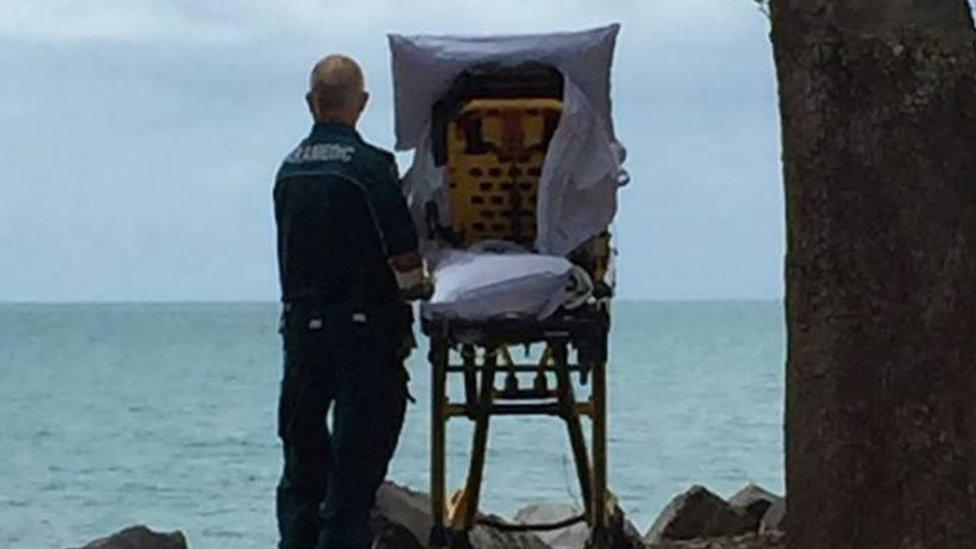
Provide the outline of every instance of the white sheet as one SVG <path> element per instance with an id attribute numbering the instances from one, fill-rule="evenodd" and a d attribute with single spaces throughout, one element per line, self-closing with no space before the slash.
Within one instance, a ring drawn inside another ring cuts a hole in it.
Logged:
<path id="1" fill-rule="evenodd" d="M 619 24 L 583 32 L 534 35 L 473 37 L 390 35 L 395 90 L 397 149 L 416 148 L 413 164 L 404 179 L 404 188 L 421 236 L 426 235 L 424 206 L 430 199 L 438 203 L 442 224 L 449 224 L 450 210 L 444 187 L 444 171 L 433 164 L 429 131 L 431 107 L 449 87 L 455 77 L 468 66 L 482 62 L 516 63 L 538 60 L 556 67 L 564 74 L 564 112 L 551 142 L 540 180 L 540 193 L 537 213 L 538 233 L 535 249 L 540 253 L 563 256 L 588 239 L 607 229 L 616 212 L 616 190 L 628 177 L 623 169 L 624 149 L 615 139 L 610 111 L 610 67 Z M 432 243 L 424 242 L 424 250 L 429 253 Z"/>
<path id="2" fill-rule="evenodd" d="M 421 312 L 426 318 L 480 320 L 488 320 L 510 317 L 525 317 L 543 319 L 554 313 L 567 299 L 567 288 L 571 281 L 572 264 L 566 258 L 528 253 L 482 253 L 458 250 L 444 250 L 434 255 L 433 274 L 435 281 L 435 292 L 429 302 L 421 304 Z"/>

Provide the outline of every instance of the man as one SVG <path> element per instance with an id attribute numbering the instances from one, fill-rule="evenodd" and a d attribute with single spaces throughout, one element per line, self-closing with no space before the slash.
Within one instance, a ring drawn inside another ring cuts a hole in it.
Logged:
<path id="1" fill-rule="evenodd" d="M 403 343 L 411 333 L 410 309 L 402 300 L 403 291 L 414 291 L 423 278 L 415 231 L 399 186 L 393 155 L 364 142 L 354 128 L 368 100 L 361 70 L 351 58 L 335 55 L 324 58 L 313 69 L 307 101 L 315 122 L 310 135 L 286 158 L 278 174 L 274 194 L 278 241 L 278 260 L 283 302 L 282 327 L 285 363 L 279 407 L 279 435 L 283 440 L 284 470 L 277 492 L 277 513 L 282 549 L 357 549 L 370 547 L 372 536 L 368 523 L 377 488 L 384 478 L 402 426 L 407 395 Z M 325 421 L 331 407 L 333 417 L 331 434 Z"/>

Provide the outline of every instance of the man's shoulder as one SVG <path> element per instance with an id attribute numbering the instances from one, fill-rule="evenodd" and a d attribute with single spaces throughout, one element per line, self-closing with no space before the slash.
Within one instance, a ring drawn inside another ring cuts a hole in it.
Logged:
<path id="1" fill-rule="evenodd" d="M 359 141 L 363 149 L 371 160 L 376 162 L 385 164 L 384 167 L 395 163 L 395 157 L 392 152 L 375 145 L 369 142 L 364 139 L 360 138 Z"/>
<path id="2" fill-rule="evenodd" d="M 352 161 L 357 151 L 356 144 L 335 139 L 316 140 L 310 139 L 305 139 L 286 156 L 283 162 L 285 164 L 303 164 L 327 162 L 333 161 L 348 162 Z"/>
<path id="3" fill-rule="evenodd" d="M 342 171 L 347 166 L 358 160 L 362 149 L 357 142 L 341 138 L 319 138 L 309 137 L 300 141 L 284 158 L 279 168 L 277 179 L 298 175 L 315 176 L 313 175 L 333 173 L 337 170 Z"/>
<path id="4" fill-rule="evenodd" d="M 320 172 L 325 173 L 347 173 L 351 175 L 358 173 L 365 175 L 367 180 L 387 180 L 391 175 L 396 178 L 396 162 L 393 153 L 366 141 L 359 134 L 341 133 L 333 135 L 314 135 L 301 141 L 285 158 L 279 170 L 277 179 L 298 175 L 315 175 Z"/>
<path id="5" fill-rule="evenodd" d="M 397 166 L 395 158 L 392 152 L 372 144 L 360 138 L 359 141 L 362 148 L 362 156 L 357 158 L 357 164 L 371 174 L 371 179 L 381 182 L 385 182 L 391 179 L 396 180 L 397 176 Z"/>

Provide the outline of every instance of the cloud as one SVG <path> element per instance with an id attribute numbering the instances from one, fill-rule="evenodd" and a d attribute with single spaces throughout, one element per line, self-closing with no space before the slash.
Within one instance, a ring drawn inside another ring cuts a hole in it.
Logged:
<path id="1" fill-rule="evenodd" d="M 0 3 L 0 38 L 34 41 L 73 41 L 93 39 L 132 42 L 170 41 L 185 44 L 219 44 L 298 34 L 337 38 L 347 38 L 385 31 L 449 33 L 524 32 L 577 29 L 617 20 L 637 34 L 658 39 L 677 39 L 690 29 L 708 29 L 709 33 L 724 34 L 740 32 L 750 27 L 743 17 L 755 11 L 750 0 L 626 0 L 610 3 L 587 0 L 459 0 L 448 2 L 441 0 L 414 0 L 409 2 L 394 0 L 290 0 L 286 1 L 248 0 L 204 2 L 196 0 L 32 0 Z"/>
<path id="2" fill-rule="evenodd" d="M 225 41 L 236 38 L 232 28 L 195 17 L 176 3 L 163 0 L 95 0 L 68 1 L 60 0 L 31 0 L 0 3 L 0 37 L 30 41 L 118 40 L 123 41 L 172 40 L 187 40 L 195 42 Z"/>

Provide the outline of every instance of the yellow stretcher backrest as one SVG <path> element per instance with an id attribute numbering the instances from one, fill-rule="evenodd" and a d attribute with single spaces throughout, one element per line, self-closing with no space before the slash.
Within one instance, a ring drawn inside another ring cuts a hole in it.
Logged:
<path id="1" fill-rule="evenodd" d="M 535 241 L 540 177 L 547 149 L 562 111 L 562 101 L 555 99 L 474 99 L 465 104 L 458 115 L 448 123 L 446 139 L 448 186 L 452 230 L 459 235 L 462 247 L 486 239 L 508 240 L 532 250 Z"/>

